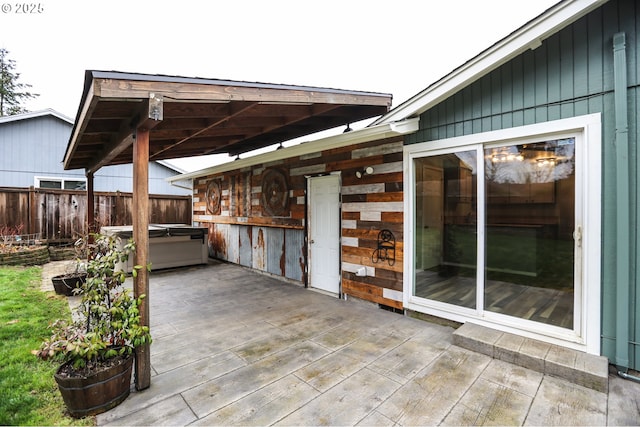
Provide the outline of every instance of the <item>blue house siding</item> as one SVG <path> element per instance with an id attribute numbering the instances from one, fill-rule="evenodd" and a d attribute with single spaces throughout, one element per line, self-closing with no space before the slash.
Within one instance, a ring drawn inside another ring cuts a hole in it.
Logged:
<path id="1" fill-rule="evenodd" d="M 2 122 L 0 124 L 0 187 L 29 187 L 35 185 L 35 177 L 74 178 L 85 179 L 84 170 L 64 170 L 62 162 L 73 124 L 52 114 L 44 114 L 39 116 Z M 132 164 L 103 167 L 96 173 L 94 181 L 94 191 L 119 192 L 132 192 Z M 179 172 L 154 161 L 149 166 L 149 190 L 150 194 L 189 195 L 190 191 L 171 185 L 164 179 L 175 175 Z"/>
<path id="2" fill-rule="evenodd" d="M 615 356 L 616 314 L 616 257 L 628 255 L 616 253 L 616 227 L 622 227 L 630 233 L 632 243 L 628 249 L 630 257 L 630 344 L 631 368 L 640 369 L 640 314 L 636 312 L 640 306 L 640 257 L 638 228 L 640 224 L 639 156 L 637 144 L 640 131 L 637 124 L 640 108 L 638 58 L 640 54 L 640 7 L 634 0 L 620 0 L 609 2 L 545 40 L 537 49 L 523 53 L 424 113 L 420 117 L 420 131 L 404 139 L 406 144 L 430 141 L 556 120 L 594 113 L 602 113 L 602 233 L 602 353 L 613 361 Z M 624 31 L 626 38 L 628 93 L 629 143 L 631 224 L 616 224 L 616 162 L 613 51 L 613 35 Z"/>
<path id="3" fill-rule="evenodd" d="M 85 177 L 80 171 L 64 171 L 61 162 L 61 156 L 64 151 L 64 145 L 69 137 L 71 126 L 70 124 L 54 116 L 48 115 L 35 118 L 8 122 L 0 124 L 0 186 L 27 187 L 34 185 L 34 176 L 74 176 Z"/>

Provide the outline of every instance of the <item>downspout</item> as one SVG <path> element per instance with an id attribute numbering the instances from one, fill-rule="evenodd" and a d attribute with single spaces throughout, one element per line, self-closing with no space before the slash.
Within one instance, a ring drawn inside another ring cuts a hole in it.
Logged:
<path id="1" fill-rule="evenodd" d="M 628 133 L 627 90 L 627 73 L 625 33 L 621 32 L 614 35 L 613 40 L 614 80 L 615 124 L 616 176 L 616 301 L 616 349 L 615 362 L 619 375 L 626 374 L 629 364 L 629 317 L 630 261 L 629 257 L 630 239 L 629 235 L 630 225 L 629 152 Z"/>

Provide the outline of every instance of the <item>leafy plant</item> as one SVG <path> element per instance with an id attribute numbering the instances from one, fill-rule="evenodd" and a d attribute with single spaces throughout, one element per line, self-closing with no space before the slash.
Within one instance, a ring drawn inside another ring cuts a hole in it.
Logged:
<path id="1" fill-rule="evenodd" d="M 71 363 L 74 368 L 92 370 L 114 358 L 131 354 L 134 348 L 151 341 L 149 327 L 141 325 L 139 307 L 144 297 L 134 298 L 130 290 L 123 288 L 126 277 L 125 271 L 118 267 L 121 263 L 125 263 L 136 246 L 131 239 L 120 249 L 116 238 L 104 235 L 95 234 L 93 243 L 88 245 L 90 256 L 86 264 L 87 278 L 81 289 L 82 301 L 76 309 L 71 323 L 63 319 L 55 321 L 52 325 L 52 335 L 50 339 L 43 342 L 36 355 L 43 359 L 52 359 Z M 142 266 L 135 266 L 132 273 L 135 277 Z"/>

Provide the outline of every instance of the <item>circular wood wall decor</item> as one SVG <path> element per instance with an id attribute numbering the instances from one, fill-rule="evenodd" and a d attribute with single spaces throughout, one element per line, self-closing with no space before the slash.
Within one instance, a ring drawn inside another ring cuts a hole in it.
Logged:
<path id="1" fill-rule="evenodd" d="M 265 213 L 271 216 L 282 216 L 288 214 L 289 192 L 287 178 L 284 173 L 276 169 L 269 169 L 263 174 L 261 202 Z"/>
<path id="2" fill-rule="evenodd" d="M 210 180 L 207 186 L 205 197 L 207 209 L 211 214 L 216 215 L 220 213 L 221 201 L 221 189 L 220 184 L 218 180 Z"/>

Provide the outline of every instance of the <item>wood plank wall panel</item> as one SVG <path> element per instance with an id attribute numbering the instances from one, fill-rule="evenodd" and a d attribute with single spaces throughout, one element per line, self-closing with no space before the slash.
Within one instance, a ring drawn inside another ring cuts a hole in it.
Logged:
<path id="1" fill-rule="evenodd" d="M 342 267 L 342 293 L 396 308 L 401 308 L 403 245 L 403 139 L 398 137 L 353 146 L 331 149 L 196 179 L 194 183 L 194 221 L 211 226 L 209 235 L 212 252 L 227 260 L 230 253 L 239 253 L 240 264 L 298 281 L 306 281 L 306 249 L 305 242 L 306 192 L 307 176 L 341 172 L 342 222 Z M 269 168 L 277 168 L 287 176 L 289 188 L 289 201 L 287 214 L 276 217 L 269 216 L 261 205 L 263 175 Z M 383 229 L 391 230 L 396 240 L 395 262 L 391 265 L 387 262 L 374 262 L 372 256 L 377 247 L 378 233 Z M 208 183 L 214 179 L 220 181 L 222 193 L 221 212 L 215 216 L 207 210 L 206 191 Z M 223 224 L 240 226 L 239 239 L 229 239 L 229 233 L 220 231 Z M 230 250 L 229 245 L 246 245 L 250 242 L 252 250 L 250 263 L 245 248 Z M 358 179 L 355 172 L 373 166 L 374 173 Z M 368 271 L 365 277 L 355 275 L 357 270 L 363 267 Z M 244 209 L 238 208 L 243 203 Z"/>

